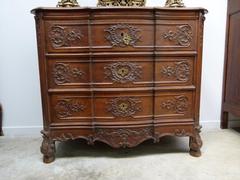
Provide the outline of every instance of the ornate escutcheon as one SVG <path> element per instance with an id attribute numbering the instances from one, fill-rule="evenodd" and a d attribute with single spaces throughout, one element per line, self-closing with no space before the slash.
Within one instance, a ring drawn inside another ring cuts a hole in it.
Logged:
<path id="1" fill-rule="evenodd" d="M 183 25 L 177 26 L 177 30 L 175 31 L 170 30 L 162 35 L 164 39 L 175 42 L 178 45 L 185 47 L 189 47 L 191 44 L 193 39 L 193 35 L 192 28 L 190 25 L 186 24 L 187 25 Z"/>
<path id="2" fill-rule="evenodd" d="M 132 46 L 134 47 L 138 41 L 140 41 L 141 36 L 139 34 L 140 30 L 135 27 L 131 26 L 127 24 L 116 24 L 118 25 L 114 25 L 104 30 L 108 33 L 105 37 L 112 45 L 112 47 L 115 46 L 121 47 Z"/>
<path id="3" fill-rule="evenodd" d="M 117 98 L 112 99 L 106 104 L 108 104 L 107 111 L 112 113 L 115 117 L 127 117 L 132 116 L 138 112 L 142 110 L 141 103 L 143 102 L 141 101 L 137 98 L 125 97 L 119 97 Z"/>
<path id="4" fill-rule="evenodd" d="M 104 67 L 105 74 L 105 78 L 109 78 L 113 81 L 115 82 L 122 83 L 134 82 L 142 78 L 142 66 L 139 65 L 134 63 L 126 62 L 119 62 L 117 63 L 113 63 Z"/>

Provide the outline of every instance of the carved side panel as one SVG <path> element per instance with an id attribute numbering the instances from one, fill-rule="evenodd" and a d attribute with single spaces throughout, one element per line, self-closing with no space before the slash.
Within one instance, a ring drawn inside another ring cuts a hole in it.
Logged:
<path id="1" fill-rule="evenodd" d="M 77 113 L 85 110 L 86 106 L 84 106 L 81 102 L 75 101 L 71 99 L 61 99 L 63 100 L 59 100 L 56 105 L 55 108 L 57 118 L 61 119 L 62 118 L 70 117 L 71 116 L 75 113 Z"/>
<path id="2" fill-rule="evenodd" d="M 45 23 L 46 31 L 45 29 L 45 34 L 47 50 L 49 52 L 67 52 L 71 51 L 74 52 L 85 51 L 89 49 L 88 30 L 87 20 L 77 21 L 73 20 L 69 21 L 65 20 L 66 21 L 60 21 L 57 23 L 58 21 L 46 21 Z"/>
<path id="3" fill-rule="evenodd" d="M 193 37 L 193 31 L 191 26 L 187 24 L 185 25 L 181 25 L 176 27 L 176 30 L 169 30 L 169 31 L 162 34 L 162 36 L 164 39 L 174 43 L 174 44 L 185 47 L 189 47 L 191 45 Z"/>
<path id="4" fill-rule="evenodd" d="M 138 112 L 142 110 L 142 104 L 141 106 L 142 101 L 141 100 L 137 98 L 125 97 L 120 97 L 112 99 L 108 102 L 107 103 L 107 111 L 112 113 L 113 116 L 118 117 L 127 117 L 135 115 Z"/>
<path id="5" fill-rule="evenodd" d="M 113 47 L 115 46 L 119 47 L 123 47 L 132 46 L 133 47 L 137 45 L 141 38 L 141 30 L 133 26 L 126 24 L 115 24 L 117 25 L 113 25 L 104 30 L 106 32 L 106 36 L 105 37 Z"/>
<path id="6" fill-rule="evenodd" d="M 172 98 L 165 101 L 162 101 L 161 105 L 159 106 L 163 109 L 177 114 L 184 114 L 188 109 L 189 105 L 189 101 L 188 97 L 184 96 L 176 96 Z"/>
<path id="7" fill-rule="evenodd" d="M 135 82 L 141 79 L 142 77 L 142 66 L 139 65 L 135 63 L 127 62 L 118 62 L 116 63 L 112 63 L 104 67 L 105 78 L 110 79 L 111 79 L 111 81 L 118 83 L 122 83 L 122 84 L 131 82 L 129 83 Z"/>
<path id="8" fill-rule="evenodd" d="M 68 83 L 77 82 L 81 81 L 85 78 L 86 74 L 84 71 L 77 67 L 72 67 L 68 64 L 64 63 L 56 63 L 53 68 L 52 72 L 52 76 L 53 80 L 56 85 L 60 85 Z"/>
<path id="9" fill-rule="evenodd" d="M 105 129 L 98 128 L 96 129 L 94 141 L 100 141 L 104 142 L 109 145 L 115 148 L 124 147 L 124 148 L 128 147 L 132 147 L 136 146 L 144 141 L 148 139 L 152 139 L 153 137 L 153 128 L 149 127 L 144 127 L 142 128 L 135 128 L 131 129 L 131 128 Z"/>
<path id="10" fill-rule="evenodd" d="M 181 81 L 185 82 L 189 81 L 191 73 L 192 73 L 191 69 L 190 69 L 191 67 L 189 63 L 185 61 L 180 61 L 182 62 L 177 62 L 173 65 L 167 66 L 162 66 L 160 70 L 161 73 L 163 77 L 165 77 L 171 79 L 173 78 L 177 80 L 177 81 Z"/>
<path id="11" fill-rule="evenodd" d="M 74 27 L 66 27 L 58 25 L 54 25 L 56 26 L 52 26 L 49 31 L 49 36 L 52 47 L 56 48 L 63 47 L 70 47 L 75 45 L 76 44 L 80 44 L 84 36 L 80 28 Z"/>
<path id="12" fill-rule="evenodd" d="M 193 108 L 192 110 L 193 104 L 193 92 L 189 91 L 191 92 L 185 92 L 181 93 L 179 92 L 175 93 L 171 92 L 168 93 L 164 92 L 156 92 L 155 97 L 155 115 L 156 119 L 172 119 L 175 121 L 181 121 L 181 119 L 193 119 Z"/>

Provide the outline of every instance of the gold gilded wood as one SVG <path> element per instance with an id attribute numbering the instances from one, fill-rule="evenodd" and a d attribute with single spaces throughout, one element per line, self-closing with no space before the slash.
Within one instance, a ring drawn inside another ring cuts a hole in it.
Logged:
<path id="1" fill-rule="evenodd" d="M 165 7 L 185 7 L 185 6 L 182 0 L 167 0 L 165 4 Z"/>
<path id="2" fill-rule="evenodd" d="M 129 6 L 138 7 L 145 6 L 146 0 L 98 0 L 98 6 Z"/>
<path id="3" fill-rule="evenodd" d="M 60 0 L 57 5 L 57 7 L 79 7 L 79 5 L 77 1 L 78 0 Z"/>

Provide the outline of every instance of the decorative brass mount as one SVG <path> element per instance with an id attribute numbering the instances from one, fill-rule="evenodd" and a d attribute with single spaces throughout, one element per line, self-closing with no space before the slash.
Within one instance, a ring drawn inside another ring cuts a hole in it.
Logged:
<path id="1" fill-rule="evenodd" d="M 101 6 L 124 6 L 139 7 L 145 6 L 146 0 L 98 0 L 98 4 L 96 5 Z"/>
<path id="2" fill-rule="evenodd" d="M 57 5 L 57 7 L 79 7 L 79 5 L 77 1 L 78 0 L 60 0 Z"/>
<path id="3" fill-rule="evenodd" d="M 183 2 L 183 0 L 167 0 L 165 4 L 165 7 L 185 7 L 185 6 Z"/>

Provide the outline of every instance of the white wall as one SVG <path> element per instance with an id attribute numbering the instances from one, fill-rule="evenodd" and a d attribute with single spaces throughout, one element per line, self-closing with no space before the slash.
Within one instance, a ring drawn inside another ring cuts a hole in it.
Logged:
<path id="1" fill-rule="evenodd" d="M 38 70 L 34 17 L 30 13 L 30 9 L 40 6 L 55 6 L 58 0 L 26 0 L 22 1 L 18 0 L 1 0 L 0 23 L 0 100 L 4 109 L 4 117 L 3 122 L 4 130 L 6 135 L 23 134 L 38 134 L 42 126 L 41 101 Z M 208 126 L 219 126 L 220 120 L 221 97 L 222 81 L 222 74 L 224 54 L 225 28 L 227 0 L 198 0 L 183 0 L 188 7 L 204 7 L 208 9 L 209 13 L 206 17 L 204 45 L 202 90 L 201 105 L 201 123 Z M 147 6 L 163 6 L 166 0 L 147 0 Z M 78 0 L 82 6 L 95 6 L 98 0 Z"/>

